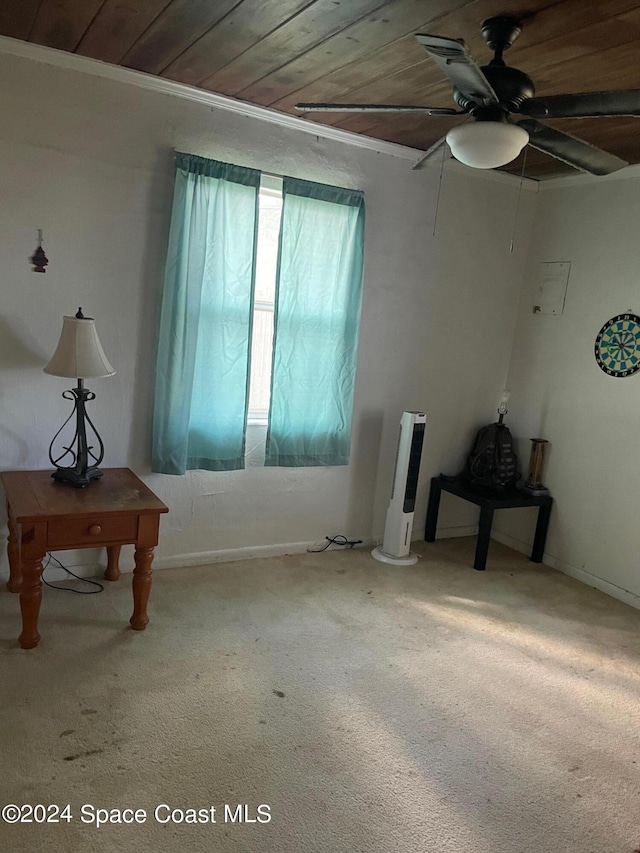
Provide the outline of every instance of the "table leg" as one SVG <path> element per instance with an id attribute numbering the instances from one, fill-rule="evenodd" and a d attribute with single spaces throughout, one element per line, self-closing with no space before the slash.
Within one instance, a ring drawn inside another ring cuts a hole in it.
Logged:
<path id="1" fill-rule="evenodd" d="M 539 506 L 538 516 L 531 556 L 531 561 L 539 563 L 542 562 L 546 540 L 551 510 L 551 503 Z"/>
<path id="2" fill-rule="evenodd" d="M 426 542 L 434 542 L 436 537 L 436 532 L 441 492 L 440 484 L 432 480 L 430 490 L 425 525 L 425 532 L 424 537 Z"/>
<path id="3" fill-rule="evenodd" d="M 36 558 L 22 559 L 22 581 L 20 591 L 20 604 L 22 615 L 22 632 L 19 638 L 19 644 L 24 649 L 30 649 L 36 647 L 41 639 L 38 630 L 38 621 L 42 595 L 41 575 L 43 570 L 42 557 Z"/>
<path id="4" fill-rule="evenodd" d="M 10 513 L 8 516 L 8 524 L 9 532 L 7 544 L 7 550 L 10 573 L 10 577 L 7 583 L 8 592 L 19 593 L 21 584 L 22 576 L 21 562 L 19 541 L 17 529 L 12 519 Z"/>
<path id="5" fill-rule="evenodd" d="M 119 558 L 122 545 L 113 545 L 111 546 L 107 546 L 107 557 L 108 561 L 106 570 L 104 576 L 106 580 L 113 581 L 117 581 L 120 577 Z"/>
<path id="6" fill-rule="evenodd" d="M 480 512 L 479 527 L 477 541 L 474 564 L 475 570 L 485 570 L 487 556 L 488 552 L 493 516 L 493 509 L 488 507 L 482 506 Z"/>
<path id="7" fill-rule="evenodd" d="M 134 555 L 135 565 L 132 586 L 133 590 L 134 610 L 130 622 L 133 630 L 144 630 L 149 621 L 147 613 L 147 604 L 151 588 L 151 581 L 152 572 L 151 567 L 154 551 L 154 547 L 136 547 Z"/>

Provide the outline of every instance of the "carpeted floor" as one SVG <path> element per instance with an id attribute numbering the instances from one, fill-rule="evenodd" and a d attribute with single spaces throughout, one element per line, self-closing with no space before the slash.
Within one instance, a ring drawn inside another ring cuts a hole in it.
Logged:
<path id="1" fill-rule="evenodd" d="M 151 624 L 143 634 L 126 629 L 130 611 L 130 575 L 98 595 L 84 597 L 45 590 L 41 619 L 42 646 L 29 652 L 18 649 L 18 597 L 0 592 L 0 655 L 2 659 L 0 800 L 4 803 L 70 806 L 70 822 L 0 825 L 1 851 L 106 851 L 311 853 L 633 853 L 640 844 L 640 613 L 494 542 L 485 574 L 471 569 L 474 539 L 425 544 L 418 566 L 400 569 L 375 562 L 366 551 L 338 551 L 156 572 L 150 605 Z M 95 825 L 96 809 L 145 809 L 146 823 Z M 162 822 L 173 809 L 202 809 L 199 820 L 210 820 L 213 805 L 216 823 L 160 823 L 153 817 L 156 805 Z M 247 804 L 246 818 L 271 815 L 270 823 L 232 823 L 238 804 Z"/>

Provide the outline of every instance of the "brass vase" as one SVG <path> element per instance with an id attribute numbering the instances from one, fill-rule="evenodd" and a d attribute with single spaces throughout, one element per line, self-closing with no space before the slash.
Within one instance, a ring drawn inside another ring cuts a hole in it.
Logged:
<path id="1" fill-rule="evenodd" d="M 548 440 L 537 438 L 531 439 L 532 444 L 529 463 L 528 476 L 524 486 L 526 490 L 533 494 L 539 495 L 548 493 L 548 489 L 543 484 L 542 477 L 543 473 L 546 448 L 548 444 Z"/>

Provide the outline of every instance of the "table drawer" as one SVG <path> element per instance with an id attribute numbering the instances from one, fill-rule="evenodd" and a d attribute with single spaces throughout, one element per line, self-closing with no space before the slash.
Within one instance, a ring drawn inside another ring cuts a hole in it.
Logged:
<path id="1" fill-rule="evenodd" d="M 89 546 L 93 544 L 97 547 L 110 543 L 116 543 L 135 542 L 137 538 L 138 524 L 138 516 L 115 517 L 117 518 L 97 516 L 93 517 L 60 519 L 48 522 L 47 548 L 52 549 L 79 546 Z"/>

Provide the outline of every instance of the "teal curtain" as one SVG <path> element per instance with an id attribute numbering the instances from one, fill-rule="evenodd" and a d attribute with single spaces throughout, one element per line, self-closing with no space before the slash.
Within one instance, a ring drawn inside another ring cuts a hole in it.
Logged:
<path id="1" fill-rule="evenodd" d="M 271 398 L 265 464 L 272 466 L 316 466 L 348 464 L 362 286 L 364 219 L 364 198 L 361 192 L 284 177 L 276 299 Z"/>
<path id="2" fill-rule="evenodd" d="M 153 428 L 152 471 L 176 475 L 195 468 L 219 471 L 243 468 L 248 390 L 259 184 L 261 172 L 178 152 L 172 214 L 164 281 L 157 362 Z"/>

